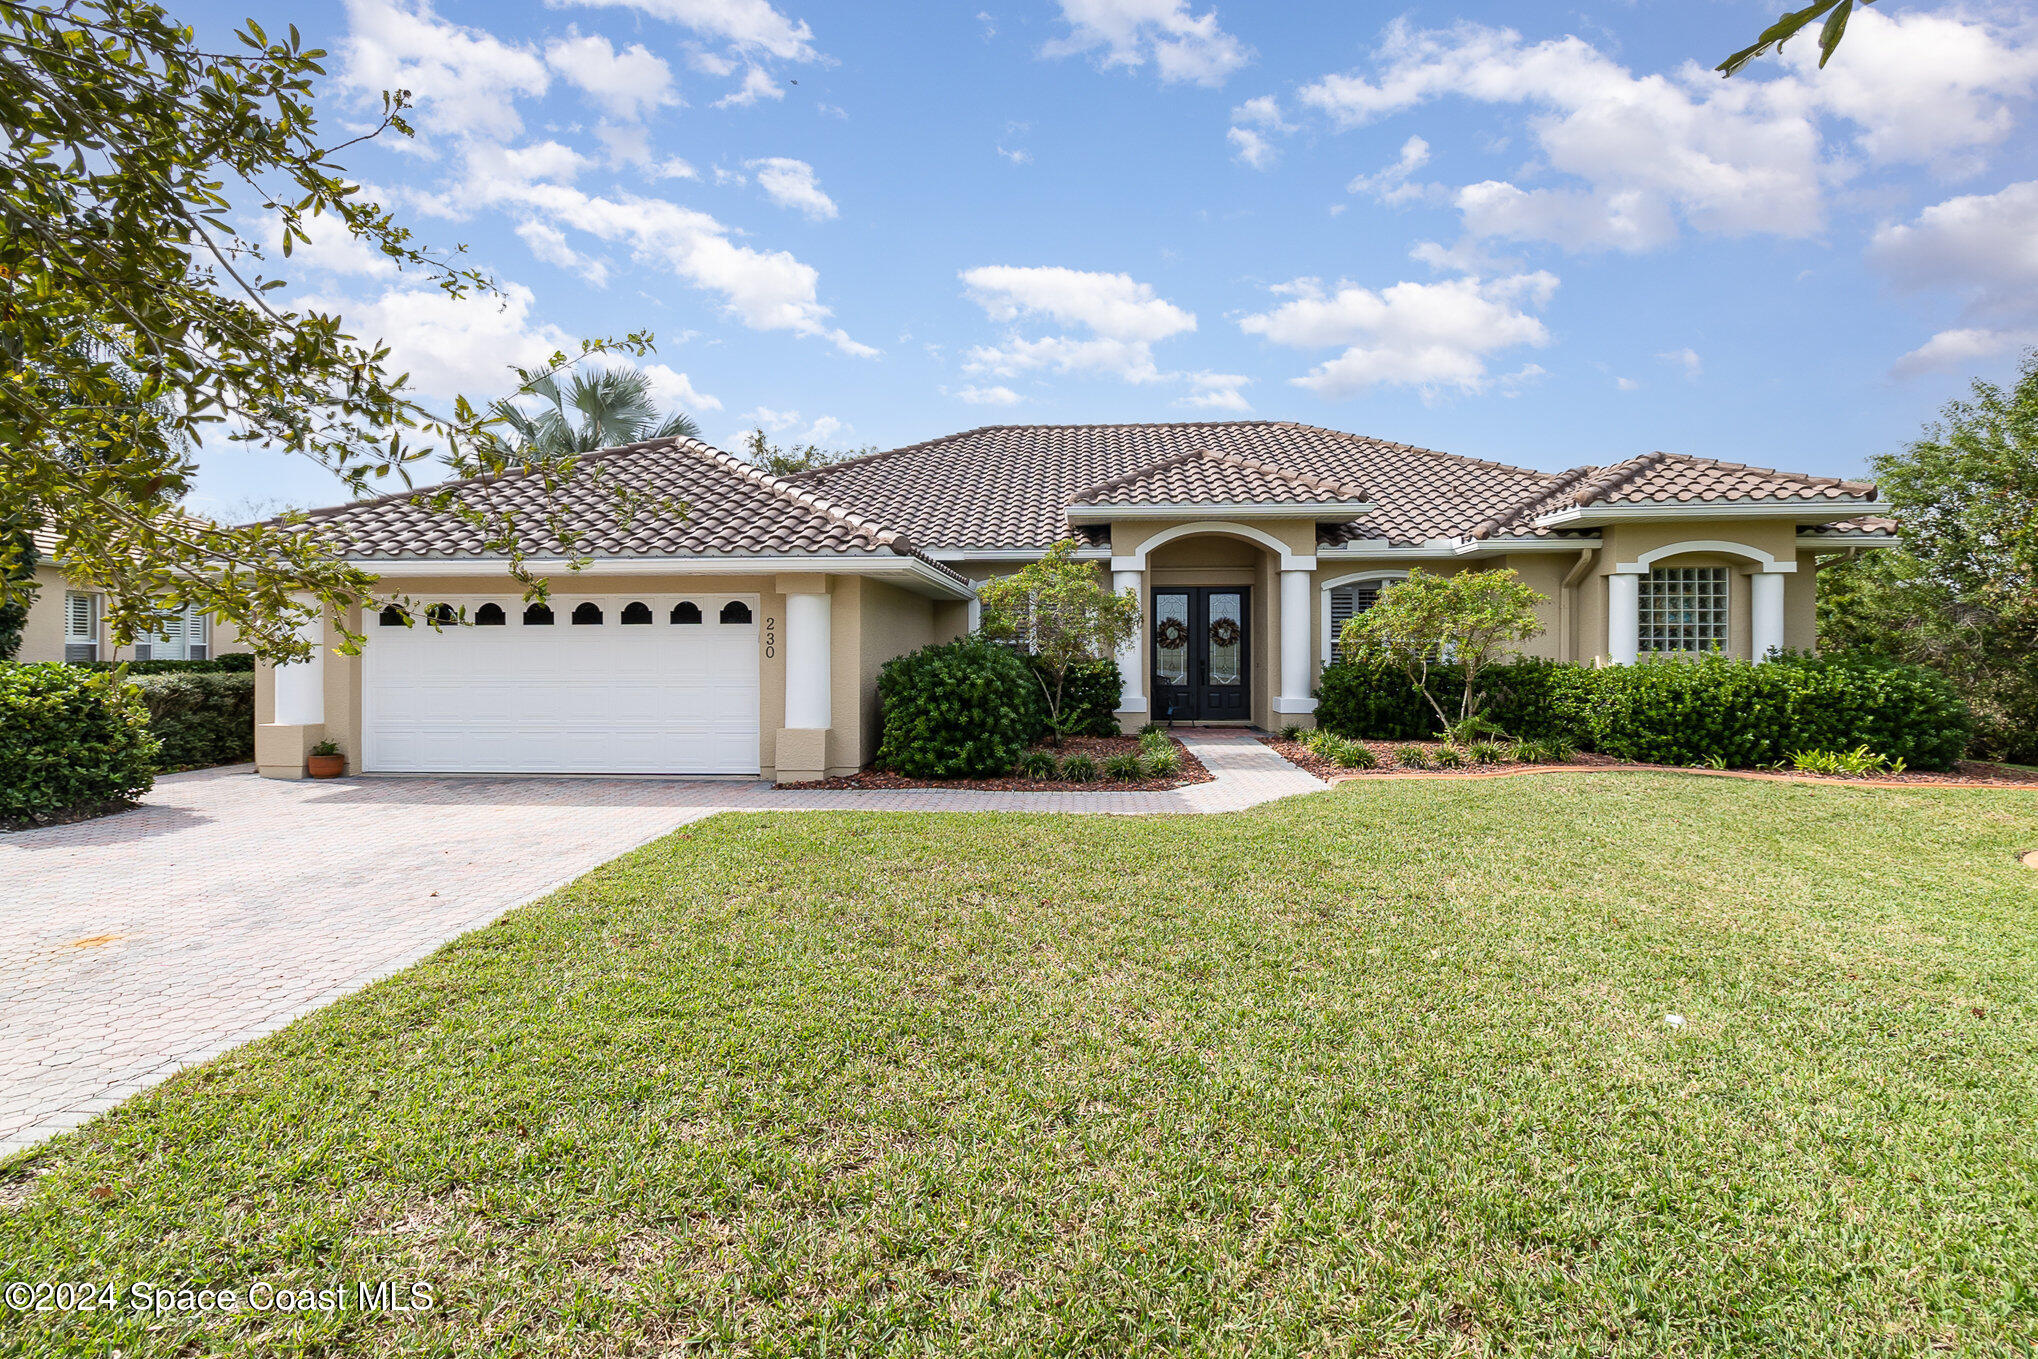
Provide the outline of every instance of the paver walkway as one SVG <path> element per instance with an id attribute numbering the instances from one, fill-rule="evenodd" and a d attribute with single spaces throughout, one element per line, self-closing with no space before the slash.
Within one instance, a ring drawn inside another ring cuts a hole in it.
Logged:
<path id="1" fill-rule="evenodd" d="M 442 944 L 668 830 L 722 811 L 813 810 L 1036 811 L 1131 815 L 1223 812 L 1326 786 L 1242 732 L 1181 733 L 1216 781 L 1165 792 L 780 791 L 755 781 L 450 777 L 284 782 L 255 778 L 247 767 L 164 776 L 140 809 L 97 821 L 0 836 L 0 1155 L 65 1130 L 179 1070 L 267 1032 L 421 958 Z"/>

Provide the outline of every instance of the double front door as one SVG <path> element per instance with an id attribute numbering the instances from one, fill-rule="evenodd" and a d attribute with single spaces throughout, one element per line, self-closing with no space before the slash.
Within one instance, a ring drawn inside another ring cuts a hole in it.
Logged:
<path id="1" fill-rule="evenodd" d="M 1248 720 L 1251 712 L 1249 646 L 1249 587 L 1166 587 L 1153 590 L 1150 629 L 1154 715 L 1156 721 L 1203 721 Z"/>

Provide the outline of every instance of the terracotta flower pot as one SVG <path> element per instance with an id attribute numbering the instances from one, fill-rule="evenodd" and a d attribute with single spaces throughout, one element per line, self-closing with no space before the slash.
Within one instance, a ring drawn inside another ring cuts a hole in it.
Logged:
<path id="1" fill-rule="evenodd" d="M 310 777 L 318 779 L 333 778 L 345 773 L 345 757 L 341 755 L 309 755 L 307 759 L 307 771 Z"/>

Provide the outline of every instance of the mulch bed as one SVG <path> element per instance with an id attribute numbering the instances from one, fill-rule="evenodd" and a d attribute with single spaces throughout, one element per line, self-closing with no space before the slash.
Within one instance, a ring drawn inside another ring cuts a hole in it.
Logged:
<path id="1" fill-rule="evenodd" d="M 1014 776 L 971 779 L 919 779 L 869 768 L 853 775 L 804 782 L 777 784 L 782 788 L 832 790 L 848 789 L 887 790 L 920 788 L 986 791 L 1050 791 L 1099 792 L 1160 791 L 1212 781 L 1214 777 L 1178 739 L 1170 738 L 1181 764 L 1174 775 L 1132 780 L 1115 780 L 1102 775 L 1101 766 L 1110 755 L 1140 752 L 1139 739 L 1129 736 L 1108 737 L 1070 737 L 1054 752 L 1062 759 L 1077 752 L 1089 755 L 1099 765 L 1099 778 L 1089 782 L 1032 779 Z"/>
<path id="2" fill-rule="evenodd" d="M 1958 786 L 2038 788 L 2038 769 L 1963 760 L 1945 772 L 1909 771 L 1899 774 L 1856 775 L 1807 773 L 1795 770 L 1713 770 L 1703 768 L 1626 762 L 1595 752 L 1577 752 L 1564 764 L 1526 764 L 1507 761 L 1491 765 L 1468 762 L 1459 768 L 1439 769 L 1434 765 L 1434 753 L 1444 743 L 1436 741 L 1360 741 L 1380 762 L 1374 769 L 1345 768 L 1321 757 L 1300 744 L 1265 735 L 1262 742 L 1308 772 L 1328 781 L 1419 775 L 1472 777 L 1550 769 L 1597 769 L 1652 770 L 1762 778 L 1876 785 Z M 1394 752 L 1406 747 L 1419 747 L 1429 752 L 1431 763 L 1426 769 L 1399 765 Z"/>

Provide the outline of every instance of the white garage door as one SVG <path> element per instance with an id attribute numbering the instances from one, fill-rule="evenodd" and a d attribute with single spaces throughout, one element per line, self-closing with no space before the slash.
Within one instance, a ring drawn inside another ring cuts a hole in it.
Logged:
<path id="1" fill-rule="evenodd" d="M 363 658 L 363 769 L 372 772 L 481 772 L 755 774 L 759 771 L 759 670 L 756 595 L 595 596 L 553 594 L 547 606 L 533 607 L 514 597 L 448 597 L 431 607 L 460 620 L 435 631 L 421 620 L 407 628 L 394 616 L 368 620 Z"/>

